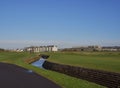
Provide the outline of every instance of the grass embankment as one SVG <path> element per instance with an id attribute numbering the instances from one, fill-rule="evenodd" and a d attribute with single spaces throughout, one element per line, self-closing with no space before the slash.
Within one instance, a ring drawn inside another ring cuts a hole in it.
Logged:
<path id="1" fill-rule="evenodd" d="M 61 88 L 104 88 L 104 87 L 93 83 L 82 80 L 75 78 L 62 74 L 55 72 L 51 71 L 38 68 L 28 64 L 27 65 L 25 61 L 29 61 L 28 59 L 32 58 L 36 56 L 36 54 L 23 53 L 9 52 L 0 52 L 0 62 L 15 64 L 25 68 L 30 69 L 39 74 L 44 76 L 44 77 L 48 78 L 53 81 L 60 85 L 61 86 L 63 87 Z"/>
<path id="2" fill-rule="evenodd" d="M 102 70 L 114 72 L 119 72 L 120 74 L 120 52 L 81 52 L 77 53 L 73 52 L 74 53 L 48 53 L 50 54 L 50 58 L 48 59 L 49 61 L 58 63 L 71 65 L 74 66 L 79 66 L 89 68 Z"/>

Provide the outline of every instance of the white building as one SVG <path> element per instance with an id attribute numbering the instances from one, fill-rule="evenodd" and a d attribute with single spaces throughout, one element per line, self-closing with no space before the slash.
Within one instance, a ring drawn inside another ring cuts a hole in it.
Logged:
<path id="1" fill-rule="evenodd" d="M 26 46 L 25 51 L 32 52 L 54 52 L 58 51 L 58 47 L 54 45 L 51 45 L 47 46 L 37 46 L 27 47 Z"/>
<path id="2" fill-rule="evenodd" d="M 55 52 L 58 51 L 58 47 L 53 45 L 54 46 L 49 46 L 50 50 Z"/>

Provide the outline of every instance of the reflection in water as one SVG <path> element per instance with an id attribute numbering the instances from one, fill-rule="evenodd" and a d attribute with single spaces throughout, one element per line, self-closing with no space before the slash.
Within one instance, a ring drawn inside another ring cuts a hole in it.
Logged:
<path id="1" fill-rule="evenodd" d="M 37 61 L 32 63 L 32 65 L 38 67 L 43 68 L 43 64 L 45 61 L 45 59 L 41 58 Z"/>
<path id="2" fill-rule="evenodd" d="M 27 73 L 33 73 L 33 71 L 31 70 L 27 70 Z"/>

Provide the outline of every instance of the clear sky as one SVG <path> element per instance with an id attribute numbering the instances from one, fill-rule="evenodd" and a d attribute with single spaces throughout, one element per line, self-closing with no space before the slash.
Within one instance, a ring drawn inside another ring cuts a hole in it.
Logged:
<path id="1" fill-rule="evenodd" d="M 0 47 L 6 48 L 10 48 L 23 47 L 31 45 L 39 45 L 56 44 L 61 47 L 68 47 L 86 45 L 120 45 L 120 0 L 0 0 Z"/>

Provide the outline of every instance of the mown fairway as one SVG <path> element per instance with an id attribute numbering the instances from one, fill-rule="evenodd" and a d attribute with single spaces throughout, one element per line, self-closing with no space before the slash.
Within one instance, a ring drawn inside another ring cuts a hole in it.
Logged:
<path id="1" fill-rule="evenodd" d="M 9 52 L 0 52 L 0 62 L 15 64 L 28 69 L 32 70 L 37 73 L 45 77 L 50 79 L 51 80 L 55 82 L 63 88 L 105 88 L 105 87 L 89 82 L 75 78 L 62 74 L 55 72 L 42 69 L 35 67 L 24 62 L 26 60 L 34 57 L 38 54 L 23 53 Z M 59 55 L 62 56 L 62 54 L 54 54 L 53 57 L 57 57 L 55 56 L 59 57 Z"/>
<path id="2" fill-rule="evenodd" d="M 109 71 L 116 72 L 120 72 L 120 52 L 81 52 L 77 53 L 73 52 L 73 53 L 68 52 L 70 53 L 66 52 L 68 53 L 62 52 L 64 53 L 48 53 L 50 54 L 50 58 L 47 60 L 58 63 L 71 65 L 84 67 L 88 68 L 97 69 Z"/>

